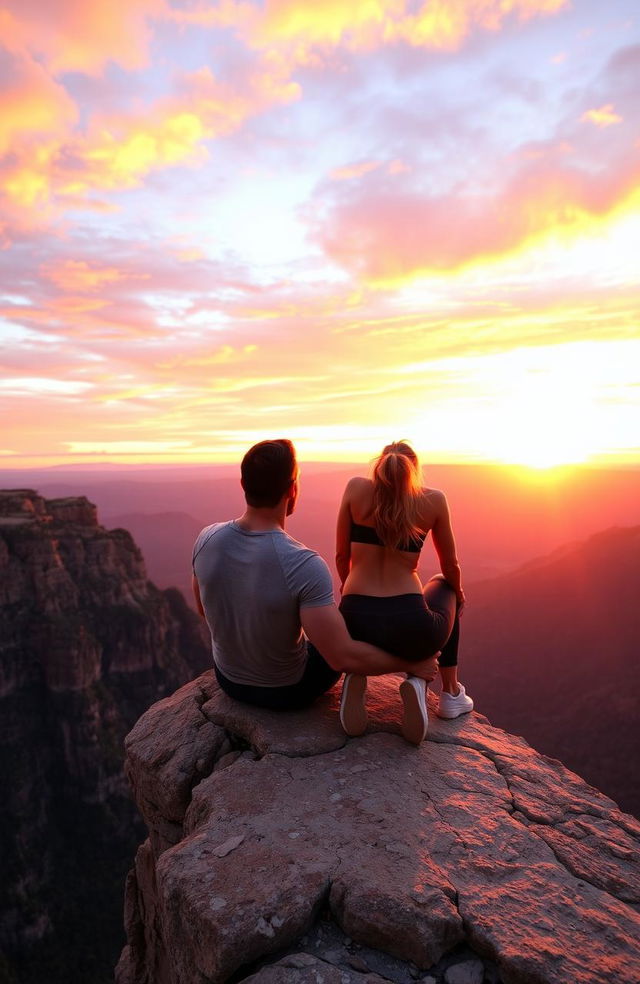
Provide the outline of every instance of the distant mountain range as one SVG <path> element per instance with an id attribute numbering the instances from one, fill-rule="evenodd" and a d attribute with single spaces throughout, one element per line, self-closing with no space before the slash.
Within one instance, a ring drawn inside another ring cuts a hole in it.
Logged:
<path id="1" fill-rule="evenodd" d="M 480 711 L 495 725 L 522 736 L 539 751 L 556 758 L 611 797 L 626 811 L 640 816 L 640 772 L 637 766 L 640 740 L 640 527 L 611 528 L 583 542 L 567 545 L 508 574 L 473 586 L 462 622 L 461 677 Z"/>
<path id="2" fill-rule="evenodd" d="M 141 550 L 151 579 L 159 586 L 164 587 L 174 586 L 178 588 L 192 605 L 191 574 L 191 550 L 197 535 L 203 527 L 205 523 L 184 512 L 173 511 L 154 514 L 135 513 L 104 516 L 105 526 L 111 528 L 118 527 L 130 531 Z"/>
<path id="3" fill-rule="evenodd" d="M 512 571 L 525 562 L 575 540 L 581 540 L 609 525 L 629 526 L 640 522 L 639 469 L 604 469 L 578 468 L 538 475 L 489 466 L 436 466 L 424 468 L 424 483 L 447 491 L 466 584 Z M 0 483 L 15 487 L 31 485 L 49 496 L 73 495 L 80 489 L 98 506 L 102 522 L 109 528 L 120 526 L 130 531 L 144 553 L 150 577 L 162 588 L 176 586 L 190 599 L 190 553 L 197 532 L 206 525 L 239 516 L 244 507 L 237 466 L 221 466 L 70 472 L 52 469 L 35 472 L 0 472 Z M 320 552 L 333 570 L 335 520 L 343 489 L 350 475 L 367 473 L 366 465 L 302 464 L 301 493 L 295 513 L 288 521 L 288 532 Z M 423 552 L 420 571 L 427 578 L 438 566 L 429 543 Z"/>

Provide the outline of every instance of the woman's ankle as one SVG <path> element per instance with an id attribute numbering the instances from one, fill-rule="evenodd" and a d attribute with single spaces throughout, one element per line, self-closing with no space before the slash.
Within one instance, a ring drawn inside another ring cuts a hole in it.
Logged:
<path id="1" fill-rule="evenodd" d="M 459 692 L 459 685 L 457 677 L 457 667 L 444 667 L 440 666 L 440 671 L 442 687 L 442 691 L 447 693 L 453 696 L 457 696 Z"/>

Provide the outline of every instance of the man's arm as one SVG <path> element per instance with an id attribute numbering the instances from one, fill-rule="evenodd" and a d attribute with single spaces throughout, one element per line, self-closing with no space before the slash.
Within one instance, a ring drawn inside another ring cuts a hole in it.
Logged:
<path id="1" fill-rule="evenodd" d="M 330 666 L 336 671 L 371 676 L 402 672 L 409 673 L 429 681 L 433 680 L 437 674 L 438 664 L 435 656 L 418 662 L 408 662 L 397 658 L 370 644 L 352 639 L 347 629 L 343 618 L 336 604 L 301 609 L 301 622 L 306 635 Z"/>
<path id="2" fill-rule="evenodd" d="M 194 573 L 192 576 L 192 588 L 196 604 L 197 610 L 202 617 L 205 617 L 205 614 L 201 599 L 199 585 L 198 581 Z"/>

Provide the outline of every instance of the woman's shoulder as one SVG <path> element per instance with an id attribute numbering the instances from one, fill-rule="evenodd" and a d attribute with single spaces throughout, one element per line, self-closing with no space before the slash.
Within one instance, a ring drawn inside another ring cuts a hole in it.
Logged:
<path id="1" fill-rule="evenodd" d="M 447 504 L 447 500 L 444 492 L 438 489 L 423 487 L 421 491 L 421 503 L 422 509 L 431 513 L 439 513 Z"/>
<path id="2" fill-rule="evenodd" d="M 343 503 L 347 505 L 353 515 L 362 516 L 369 513 L 371 509 L 373 498 L 373 484 L 371 480 L 359 476 L 350 479 L 346 486 L 343 498 Z"/>
<path id="3" fill-rule="evenodd" d="M 354 494 L 365 492 L 370 490 L 374 487 L 371 479 L 359 476 L 355 476 L 348 480 L 346 487 L 346 491 Z"/>
<path id="4" fill-rule="evenodd" d="M 423 498 L 432 501 L 441 501 L 446 498 L 445 493 L 441 490 L 427 487 L 423 487 L 421 491 Z"/>

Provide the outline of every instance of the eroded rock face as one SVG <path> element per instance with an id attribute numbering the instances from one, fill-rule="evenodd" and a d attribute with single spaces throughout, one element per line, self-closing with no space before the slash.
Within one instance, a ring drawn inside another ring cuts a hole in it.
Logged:
<path id="1" fill-rule="evenodd" d="M 98 524 L 95 506 L 84 497 L 47 500 L 31 490 L 0 490 L 0 776 L 3 793 L 0 803 L 0 852 L 3 857 L 3 887 L 0 905 L 0 946 L 11 957 L 63 932 L 60 928 L 93 905 L 103 925 L 95 933 L 109 934 L 113 945 L 117 869 L 140 837 L 123 770 L 123 737 L 146 707 L 210 665 L 209 645 L 198 620 L 175 591 L 160 592 L 147 579 L 142 555 L 125 530 L 108 531 Z M 74 963 L 72 937 L 59 942 Z M 111 924 L 103 926 L 109 908 Z"/>
<path id="2" fill-rule="evenodd" d="M 151 837 L 138 853 L 127 891 L 128 942 L 117 969 L 117 984 L 216 984 L 230 979 L 269 982 L 416 980 L 453 983 L 466 980 L 526 984 L 636 984 L 640 978 L 640 867 L 640 825 L 559 763 L 539 755 L 522 740 L 495 729 L 479 714 L 444 722 L 431 713 L 428 741 L 416 750 L 400 736 L 398 678 L 387 677 L 369 680 L 369 730 L 362 738 L 347 739 L 339 727 L 335 690 L 307 711 L 276 714 L 236 704 L 219 691 L 212 673 L 207 673 L 144 714 L 127 739 L 127 771 Z M 314 949 L 307 941 L 324 923 L 342 936 L 340 959 Z M 376 966 L 375 953 L 397 963 Z"/>

